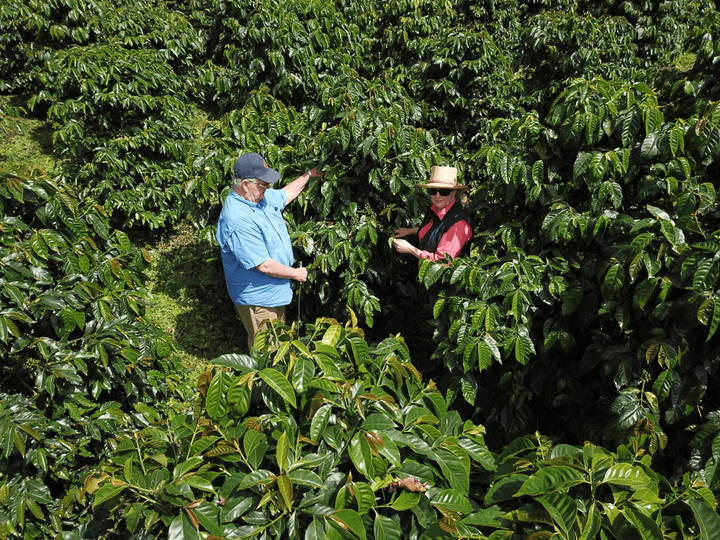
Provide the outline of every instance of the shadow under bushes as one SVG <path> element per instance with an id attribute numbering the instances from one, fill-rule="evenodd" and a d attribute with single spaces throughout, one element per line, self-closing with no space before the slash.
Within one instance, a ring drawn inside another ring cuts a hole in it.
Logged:
<path id="1" fill-rule="evenodd" d="M 157 324 L 166 326 L 165 330 L 172 334 L 182 352 L 201 360 L 209 361 L 223 354 L 247 352 L 246 333 L 228 296 L 221 262 L 216 248 L 198 240 L 195 232 L 187 225 L 166 232 L 151 245 L 155 251 L 150 286 L 154 300 L 148 311 L 148 317 Z"/>

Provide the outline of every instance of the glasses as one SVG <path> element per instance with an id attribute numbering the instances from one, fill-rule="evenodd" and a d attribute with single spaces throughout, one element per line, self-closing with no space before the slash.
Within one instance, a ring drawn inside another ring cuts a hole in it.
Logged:
<path id="1" fill-rule="evenodd" d="M 449 195 L 454 190 L 450 189 L 443 189 L 429 188 L 428 190 L 427 188 L 427 193 L 431 196 L 435 196 L 438 192 L 441 196 L 445 197 Z"/>
<path id="2" fill-rule="evenodd" d="M 257 179 L 253 179 L 247 178 L 249 179 L 244 179 L 244 180 L 252 183 L 258 186 L 264 190 L 266 190 L 271 186 L 268 184 L 261 184 Z"/>

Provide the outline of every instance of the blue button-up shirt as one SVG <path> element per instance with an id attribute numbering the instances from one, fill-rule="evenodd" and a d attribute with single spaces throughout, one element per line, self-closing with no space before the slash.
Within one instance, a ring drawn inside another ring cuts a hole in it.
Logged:
<path id="1" fill-rule="evenodd" d="M 283 209 L 287 203 L 287 195 L 284 190 L 267 189 L 261 202 L 255 203 L 246 200 L 233 191 L 227 196 L 218 222 L 216 237 L 219 243 L 228 291 L 233 302 L 237 305 L 248 305 L 268 307 L 277 307 L 289 304 L 292 298 L 292 288 L 290 280 L 272 277 L 262 273 L 256 267 L 269 259 L 291 267 L 294 260 L 291 242 L 282 214 Z"/>

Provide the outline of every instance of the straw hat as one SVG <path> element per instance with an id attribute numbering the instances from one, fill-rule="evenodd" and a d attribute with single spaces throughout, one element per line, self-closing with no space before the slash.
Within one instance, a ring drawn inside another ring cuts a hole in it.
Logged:
<path id="1" fill-rule="evenodd" d="M 469 191 L 470 188 L 457 183 L 457 167 L 432 166 L 429 182 L 426 184 L 417 184 L 417 187 L 424 188 L 455 189 L 465 191 Z"/>

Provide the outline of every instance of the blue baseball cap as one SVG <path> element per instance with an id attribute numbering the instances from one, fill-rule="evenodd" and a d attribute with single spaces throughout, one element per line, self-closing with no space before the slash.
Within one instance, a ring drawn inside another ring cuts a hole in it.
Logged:
<path id="1" fill-rule="evenodd" d="M 269 168 L 263 157 L 257 153 L 248 153 L 240 156 L 234 164 L 233 169 L 235 177 L 243 179 L 256 178 L 269 184 L 273 184 L 279 180 L 281 175 L 276 169 Z"/>

